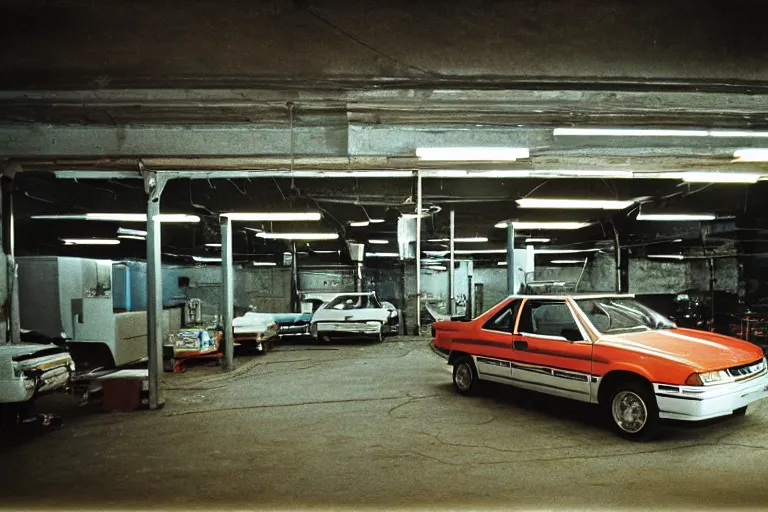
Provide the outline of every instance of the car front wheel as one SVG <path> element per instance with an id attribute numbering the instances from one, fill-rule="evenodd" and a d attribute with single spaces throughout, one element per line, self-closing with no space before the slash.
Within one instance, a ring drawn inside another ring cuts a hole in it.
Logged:
<path id="1" fill-rule="evenodd" d="M 614 387 L 607 405 L 610 419 L 617 432 L 625 438 L 635 441 L 650 440 L 657 431 L 659 419 L 658 408 L 654 396 L 643 382 L 630 381 L 621 383 Z"/>
<path id="2" fill-rule="evenodd" d="M 454 363 L 453 370 L 453 383 L 458 392 L 462 394 L 471 394 L 476 388 L 478 379 L 476 370 L 472 359 L 468 357 L 463 357 Z"/>

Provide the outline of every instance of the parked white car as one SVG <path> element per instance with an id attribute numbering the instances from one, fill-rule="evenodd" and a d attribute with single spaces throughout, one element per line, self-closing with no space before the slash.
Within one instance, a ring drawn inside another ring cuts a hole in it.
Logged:
<path id="1" fill-rule="evenodd" d="M 28 343 L 0 345 L 0 404 L 17 404 L 29 401 L 35 396 L 68 387 L 75 370 L 75 364 L 67 350 L 55 345 L 44 345 Z"/>
<path id="2" fill-rule="evenodd" d="M 391 304 L 384 305 L 378 301 L 373 291 L 362 293 L 345 293 L 339 294 L 318 308 L 313 315 L 310 326 L 310 332 L 315 339 L 324 339 L 338 337 L 372 337 L 380 341 L 388 334 L 395 334 L 397 330 L 398 312 Z"/>
<path id="3" fill-rule="evenodd" d="M 253 347 L 260 352 L 265 353 L 273 344 L 277 337 L 278 331 L 278 325 L 273 314 L 267 313 L 248 312 L 241 317 L 237 317 L 233 319 L 234 340 L 236 345 L 244 345 Z"/>

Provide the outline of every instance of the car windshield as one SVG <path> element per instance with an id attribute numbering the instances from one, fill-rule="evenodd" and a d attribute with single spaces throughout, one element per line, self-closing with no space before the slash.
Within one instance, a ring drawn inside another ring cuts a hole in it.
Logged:
<path id="1" fill-rule="evenodd" d="M 604 334 L 617 334 L 674 328 L 675 324 L 659 313 L 643 305 L 634 299 L 630 298 L 592 298 L 588 299 L 577 299 L 576 302 L 597 330 Z"/>

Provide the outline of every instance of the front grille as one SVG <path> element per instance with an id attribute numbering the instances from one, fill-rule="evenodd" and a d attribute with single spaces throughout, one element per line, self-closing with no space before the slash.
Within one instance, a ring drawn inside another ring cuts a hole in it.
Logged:
<path id="1" fill-rule="evenodd" d="M 762 359 L 748 364 L 730 368 L 726 370 L 730 376 L 737 378 L 740 377 L 744 377 L 756 374 L 765 369 L 765 365 Z"/>

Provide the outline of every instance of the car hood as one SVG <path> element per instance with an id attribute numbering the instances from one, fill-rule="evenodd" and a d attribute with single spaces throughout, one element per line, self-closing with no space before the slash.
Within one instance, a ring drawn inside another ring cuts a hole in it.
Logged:
<path id="1" fill-rule="evenodd" d="M 713 371 L 750 363 L 763 357 L 762 350 L 757 346 L 745 341 L 709 332 L 687 329 L 675 328 L 636 333 L 604 336 L 597 343 L 616 346 L 643 353 L 672 360 L 689 366 L 699 371 Z"/>

